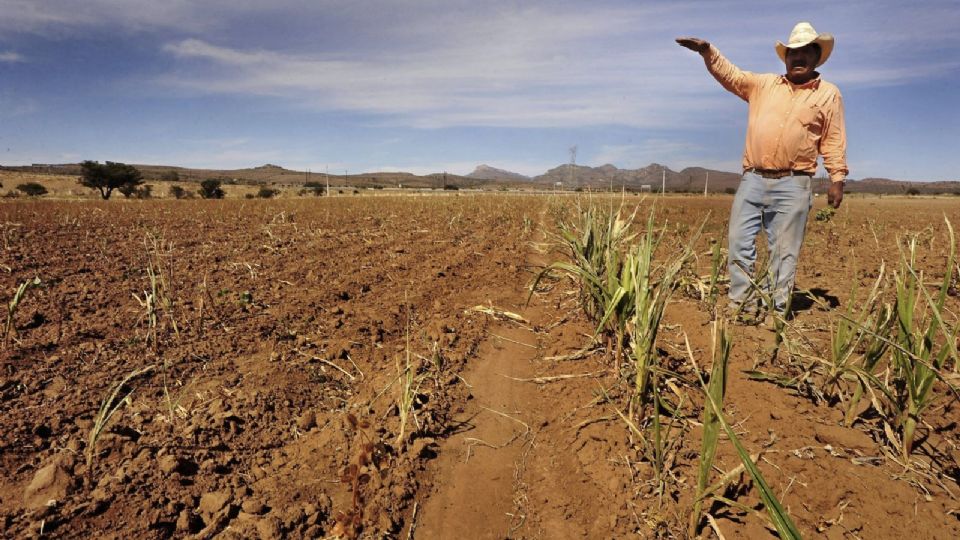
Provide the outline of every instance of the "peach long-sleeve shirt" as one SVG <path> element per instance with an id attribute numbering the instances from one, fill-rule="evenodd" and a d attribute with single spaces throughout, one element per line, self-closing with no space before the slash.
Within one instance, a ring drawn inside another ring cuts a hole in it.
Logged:
<path id="1" fill-rule="evenodd" d="M 702 55 L 708 70 L 725 88 L 749 103 L 748 123 L 743 161 L 743 169 L 798 170 L 816 173 L 818 156 L 822 154 L 824 166 L 834 182 L 844 180 L 848 172 L 846 160 L 846 140 L 842 96 L 836 86 L 817 77 L 802 85 L 795 85 L 782 75 L 754 73 L 740 70 L 711 45 Z"/>

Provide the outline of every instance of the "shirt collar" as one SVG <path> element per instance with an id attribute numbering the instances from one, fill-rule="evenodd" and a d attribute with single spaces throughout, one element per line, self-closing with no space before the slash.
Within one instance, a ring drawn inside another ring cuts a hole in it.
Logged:
<path id="1" fill-rule="evenodd" d="M 797 88 L 806 89 L 818 89 L 821 81 L 820 75 L 818 72 L 815 77 L 806 83 L 800 85 L 796 85 L 792 83 L 787 79 L 786 75 L 781 75 L 779 80 L 781 83 L 793 86 Z"/>

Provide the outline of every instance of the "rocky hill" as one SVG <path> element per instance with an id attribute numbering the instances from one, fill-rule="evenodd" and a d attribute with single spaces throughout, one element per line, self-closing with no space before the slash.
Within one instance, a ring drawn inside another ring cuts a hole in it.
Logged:
<path id="1" fill-rule="evenodd" d="M 467 177 L 482 180 L 497 180 L 506 181 L 525 182 L 530 180 L 530 177 L 517 173 L 481 164 L 476 167 Z"/>
<path id="2" fill-rule="evenodd" d="M 567 189 L 581 188 L 637 191 L 648 188 L 652 191 L 659 191 L 665 186 L 667 192 L 703 192 L 704 184 L 709 181 L 708 190 L 712 192 L 721 192 L 729 188 L 735 188 L 739 181 L 739 174 L 696 167 L 686 168 L 678 172 L 659 164 L 654 163 L 640 169 L 620 169 L 610 164 L 594 167 L 567 164 L 556 167 L 533 179 L 534 183 L 555 186 L 559 185 Z"/>

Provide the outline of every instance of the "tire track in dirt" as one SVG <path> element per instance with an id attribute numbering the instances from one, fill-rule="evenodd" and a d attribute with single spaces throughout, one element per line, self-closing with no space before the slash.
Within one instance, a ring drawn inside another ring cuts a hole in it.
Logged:
<path id="1" fill-rule="evenodd" d="M 526 307 L 527 283 L 520 282 L 503 291 L 502 297 L 491 301 L 495 307 L 522 315 L 532 326 L 508 322 L 494 324 L 462 376 L 471 387 L 469 399 L 453 422 L 460 425 L 440 446 L 439 457 L 433 468 L 432 490 L 425 495 L 414 534 L 415 538 L 577 538 L 602 536 L 610 530 L 608 521 L 597 530 L 599 512 L 597 506 L 606 498 L 582 465 L 571 428 L 562 421 L 576 405 L 588 400 L 592 385 L 582 379 L 573 392 L 562 383 L 546 385 L 531 382 L 557 363 L 543 361 L 547 345 L 575 349 L 583 345 L 583 336 L 570 332 L 548 332 L 540 330 L 559 318 L 556 299 Z M 545 262 L 531 252 L 527 262 L 536 265 Z"/>
<path id="2" fill-rule="evenodd" d="M 480 347 L 476 360 L 462 378 L 471 386 L 472 398 L 463 413 L 454 417 L 454 423 L 460 425 L 459 432 L 441 445 L 433 489 L 423 507 L 421 524 L 417 527 L 417 538 L 501 538 L 510 536 L 511 531 L 524 521 L 518 514 L 515 498 L 519 464 L 535 438 L 529 404 L 535 397 L 524 383 L 510 380 L 502 375 L 518 377 L 529 376 L 529 363 L 537 351 L 518 343 L 536 343 L 536 335 L 527 329 L 499 325 L 491 331 L 505 339 L 490 336 Z"/>

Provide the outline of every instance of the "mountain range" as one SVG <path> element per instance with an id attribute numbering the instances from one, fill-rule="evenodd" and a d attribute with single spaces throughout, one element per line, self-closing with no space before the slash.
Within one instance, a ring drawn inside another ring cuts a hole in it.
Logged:
<path id="1" fill-rule="evenodd" d="M 288 185 L 302 185 L 308 182 L 330 183 L 330 185 L 366 188 L 399 187 L 438 189 L 481 188 L 494 189 L 607 190 L 687 192 L 702 193 L 706 184 L 708 192 L 733 192 L 742 176 L 738 173 L 695 167 L 675 171 L 663 165 L 653 163 L 645 167 L 634 169 L 621 169 L 611 164 L 595 167 L 565 163 L 533 177 L 486 165 L 480 165 L 467 175 L 440 173 L 420 176 L 404 172 L 379 172 L 344 175 L 330 175 L 292 170 L 271 164 L 243 169 L 224 170 L 216 169 L 197 169 L 160 165 L 135 165 L 147 180 L 198 182 L 208 178 L 216 178 L 226 183 Z M 960 181 L 919 182 L 877 178 L 847 181 L 846 191 L 877 194 L 942 193 L 960 194 Z M 80 175 L 80 164 L 35 164 L 28 166 L 0 166 L 0 170 L 62 175 Z M 816 178 L 813 189 L 819 193 L 827 189 L 828 179 Z"/>

